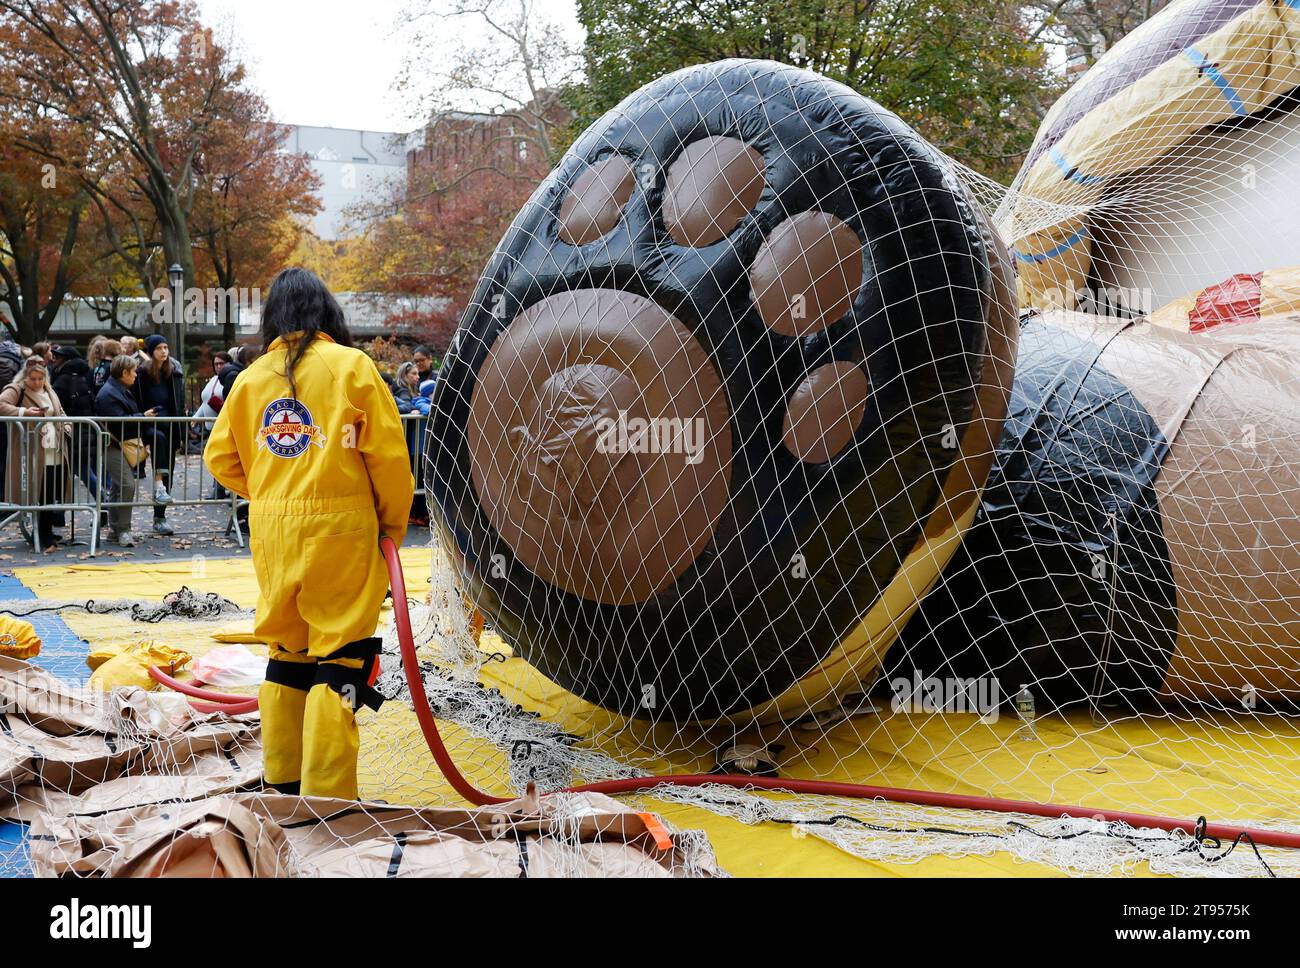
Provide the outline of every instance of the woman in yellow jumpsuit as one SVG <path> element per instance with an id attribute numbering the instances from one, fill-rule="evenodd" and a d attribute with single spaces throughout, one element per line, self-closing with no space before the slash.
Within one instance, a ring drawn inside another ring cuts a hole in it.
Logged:
<path id="1" fill-rule="evenodd" d="M 238 377 L 225 401 L 204 452 L 205 462 L 219 484 L 249 499 L 250 545 L 259 587 L 255 632 L 271 649 L 266 678 L 260 692 L 266 782 L 286 793 L 356 799 L 358 742 L 354 713 L 362 704 L 377 708 L 381 699 L 372 687 L 380 641 L 374 634 L 388 582 L 378 540 L 385 535 L 401 544 L 414 488 L 405 438 L 392 393 L 369 357 L 353 347 L 340 306 L 312 272 L 292 267 L 277 275 L 263 306 L 261 337 L 266 352 Z"/>

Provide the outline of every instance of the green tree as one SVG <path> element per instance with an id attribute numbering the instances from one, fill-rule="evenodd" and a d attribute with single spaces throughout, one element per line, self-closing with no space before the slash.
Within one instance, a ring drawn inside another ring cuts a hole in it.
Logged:
<path id="1" fill-rule="evenodd" d="M 0 18 L 7 40 L 5 55 L 13 81 L 0 88 L 0 98 L 89 129 L 102 159 L 116 169 L 130 169 L 126 178 L 107 178 L 101 173 L 84 173 L 82 182 L 105 210 L 135 211 L 143 201 L 156 225 L 165 264 L 180 264 L 188 287 L 195 278 L 189 217 L 196 183 L 195 162 L 207 133 L 245 77 L 242 66 L 232 61 L 199 22 L 195 4 L 183 0 L 0 0 Z M 107 195 L 108 185 L 120 186 L 128 195 Z"/>
<path id="2" fill-rule="evenodd" d="M 579 17 L 587 30 L 585 60 L 588 85 L 573 90 L 579 112 L 578 127 L 584 126 L 642 85 L 680 67 L 731 57 L 766 58 L 804 67 L 844 83 L 898 114 L 946 153 L 988 175 L 1005 180 L 1016 170 L 1058 81 L 1046 62 L 1043 47 L 1030 38 L 1031 28 L 1016 5 L 977 0 L 578 0 Z"/>

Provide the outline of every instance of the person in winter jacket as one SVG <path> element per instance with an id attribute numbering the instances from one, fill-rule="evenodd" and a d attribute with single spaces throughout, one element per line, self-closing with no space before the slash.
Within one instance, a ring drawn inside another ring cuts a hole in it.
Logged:
<path id="1" fill-rule="evenodd" d="M 104 346 L 110 338 L 101 334 L 92 338 L 87 345 L 85 359 L 88 366 L 92 373 L 98 364 L 103 360 L 104 356 L 103 352 Z"/>
<path id="2" fill-rule="evenodd" d="M 408 448 L 415 474 L 423 475 L 425 438 L 428 423 L 427 419 L 407 420 L 407 432 Z M 433 391 L 436 387 L 436 378 L 422 380 L 412 401 L 411 412 L 419 414 L 423 418 L 427 418 L 431 409 Z M 409 519 L 409 524 L 420 527 L 428 527 L 429 519 L 426 496 L 422 489 L 418 489 L 413 498 Z M 435 378 L 438 371 L 433 371 Z"/>
<path id="3" fill-rule="evenodd" d="M 109 479 L 109 499 L 115 506 L 108 511 L 113 540 L 123 547 L 134 547 L 135 541 L 131 525 L 137 475 L 145 466 L 142 458 L 138 468 L 132 466 L 123 447 L 124 442 L 144 439 L 144 426 L 137 421 L 106 421 L 103 425 L 110 439 L 105 459 L 105 469 Z M 147 417 L 141 410 L 134 386 L 137 380 L 138 358 L 133 354 L 119 354 L 112 359 L 109 378 L 95 398 L 95 414 L 102 417 Z"/>
<path id="4" fill-rule="evenodd" d="M 147 363 L 148 361 L 146 354 L 140 347 L 140 341 L 134 335 L 123 335 L 120 340 L 121 352 L 126 355 L 136 356 L 138 363 Z"/>
<path id="5" fill-rule="evenodd" d="M 0 344 L 0 385 L 7 386 L 14 381 L 22 370 L 25 360 L 24 354 L 18 344 L 9 339 L 4 339 Z"/>
<path id="6" fill-rule="evenodd" d="M 97 398 L 99 392 L 110 378 L 110 371 L 112 360 L 122 353 L 121 342 L 111 339 L 107 339 L 98 346 L 96 353 L 97 359 L 91 366 L 91 388 Z"/>
<path id="7" fill-rule="evenodd" d="M 416 365 L 418 373 L 418 382 L 423 382 L 433 377 L 435 371 L 433 367 L 433 353 L 429 346 L 420 343 L 413 351 L 413 359 Z"/>
<path id="8" fill-rule="evenodd" d="M 22 505 L 69 503 L 71 499 L 71 477 L 68 464 L 70 427 L 66 421 L 29 422 L 22 423 L 22 430 L 10 427 L 5 492 L 7 503 Z M 47 369 L 42 357 L 34 355 L 25 362 L 18 376 L 0 392 L 0 417 L 50 417 L 65 415 L 58 395 L 50 386 Z M 57 546 L 58 536 L 54 530 L 63 526 L 66 515 L 65 511 L 42 510 L 37 513 L 37 543 L 47 553 Z"/>
<path id="9" fill-rule="evenodd" d="M 415 399 L 418 395 L 419 377 L 416 364 L 410 361 L 402 363 L 398 368 L 392 386 L 392 390 L 399 413 L 404 415 L 415 411 Z"/>
<path id="10" fill-rule="evenodd" d="M 234 346 L 229 349 L 228 354 L 229 362 L 223 366 L 218 375 L 220 389 L 222 400 L 227 399 L 236 379 L 248 365 L 244 357 L 251 354 L 248 346 Z"/>
<path id="11" fill-rule="evenodd" d="M 183 377 L 179 363 L 170 357 L 169 348 L 165 338 L 157 333 L 144 339 L 145 362 L 138 367 L 134 389 L 142 411 L 151 416 L 172 417 L 185 415 Z M 166 521 L 166 507 L 172 500 L 169 488 L 173 474 L 176 454 L 185 438 L 185 425 L 175 422 L 158 422 L 146 426 L 144 438 L 149 447 L 154 469 L 153 495 L 154 503 L 154 531 L 162 536 L 175 533 Z"/>
<path id="12" fill-rule="evenodd" d="M 71 346 L 59 346 L 53 352 L 55 362 L 51 383 L 67 415 L 77 417 L 93 417 L 95 412 L 95 396 L 91 386 L 91 370 L 76 348 Z M 100 487 L 95 470 L 95 446 L 96 430 L 91 424 L 79 422 L 71 425 L 72 448 L 71 465 L 74 473 L 85 484 L 91 495 L 98 495 Z"/>
<path id="13" fill-rule="evenodd" d="M 194 414 L 195 417 L 214 418 L 219 412 L 224 400 L 224 388 L 221 383 L 220 376 L 223 371 L 230 363 L 230 355 L 224 352 L 219 352 L 212 355 L 212 362 L 214 374 L 205 385 L 199 395 L 200 403 Z"/>
<path id="14" fill-rule="evenodd" d="M 22 371 L 25 359 L 22 349 L 12 340 L 5 338 L 0 343 L 0 388 L 12 384 Z M 0 423 L 0 480 L 7 479 L 8 435 L 8 426 Z"/>
<path id="15" fill-rule="evenodd" d="M 308 270 L 290 267 L 276 276 L 262 309 L 263 355 L 244 371 L 225 400 L 203 455 L 209 469 L 219 483 L 249 500 L 250 544 L 259 586 L 254 634 L 271 649 L 265 680 L 259 694 L 266 782 L 285 792 L 348 799 L 357 798 L 358 735 L 354 713 L 362 704 L 377 708 L 383 698 L 373 687 L 381 639 L 374 636 L 389 581 L 378 543 L 384 535 L 401 544 L 414 486 L 399 415 L 390 390 L 370 358 L 354 347 L 341 308 L 320 279 Z"/>
<path id="16" fill-rule="evenodd" d="M 414 409 L 426 418 L 429 414 L 431 409 L 433 392 L 436 388 L 436 379 L 426 379 L 419 385 L 419 392 L 413 403 Z"/>

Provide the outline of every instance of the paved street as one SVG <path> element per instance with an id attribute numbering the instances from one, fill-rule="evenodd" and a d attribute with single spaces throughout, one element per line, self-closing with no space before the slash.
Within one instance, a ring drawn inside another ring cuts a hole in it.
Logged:
<path id="1" fill-rule="evenodd" d="M 212 557 L 248 555 L 246 532 L 245 547 L 241 549 L 232 531 L 228 531 L 230 513 L 229 504 L 171 505 L 167 511 L 167 521 L 176 533 L 170 537 L 154 534 L 151 505 L 138 504 L 133 513 L 134 534 L 138 543 L 134 549 L 121 548 L 111 541 L 107 529 L 102 534 L 97 556 L 90 557 L 90 516 L 84 512 L 68 512 L 70 526 L 62 529 L 63 541 L 57 549 L 47 554 L 33 551 L 29 540 L 25 539 L 16 519 L 0 527 L 0 575 L 16 567 L 83 561 L 110 563 L 117 560 L 140 561 L 189 558 L 197 554 Z M 187 489 L 178 465 L 177 485 L 173 492 L 177 499 L 183 494 L 196 497 L 198 485 Z M 428 541 L 422 528 L 419 534 L 408 534 L 407 543 Z M 211 480 L 205 478 L 202 484 L 205 490 Z M 199 481 L 197 473 L 192 480 Z"/>
<path id="2" fill-rule="evenodd" d="M 51 565 L 61 561 L 93 560 L 106 563 L 116 560 L 134 560 L 186 558 L 196 554 L 215 556 L 247 554 L 247 550 L 240 549 L 232 534 L 226 537 L 229 509 L 202 505 L 169 507 L 166 520 L 177 533 L 169 537 L 155 534 L 152 530 L 152 511 L 143 505 L 134 511 L 136 548 L 120 548 L 109 540 L 107 531 L 102 533 L 99 553 L 92 560 L 90 556 L 90 517 L 83 512 L 69 513 L 75 524 L 63 529 L 63 541 L 57 549 L 47 554 L 33 551 L 30 542 L 25 539 L 17 522 L 12 521 L 0 529 L 0 570 L 8 571 L 15 567 L 31 565 Z"/>

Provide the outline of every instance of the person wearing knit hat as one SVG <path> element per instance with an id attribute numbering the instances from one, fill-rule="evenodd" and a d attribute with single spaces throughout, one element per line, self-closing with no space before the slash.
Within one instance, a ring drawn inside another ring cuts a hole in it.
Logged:
<path id="1" fill-rule="evenodd" d="M 170 356 L 166 339 L 159 334 L 152 334 L 144 340 L 145 363 L 140 366 L 134 389 L 142 411 L 146 416 L 163 417 L 181 416 L 185 414 L 182 368 Z M 184 425 L 170 422 L 157 422 L 150 425 L 142 425 L 144 441 L 148 444 L 154 467 L 154 532 L 166 536 L 175 533 L 165 520 L 166 505 L 172 501 L 168 487 L 171 481 L 177 447 L 184 433 Z"/>
<path id="2" fill-rule="evenodd" d="M 434 379 L 426 379 L 419 384 L 419 396 L 420 400 L 416 402 L 416 406 L 424 416 L 428 416 L 430 408 L 432 396 L 437 384 L 436 378 Z"/>

